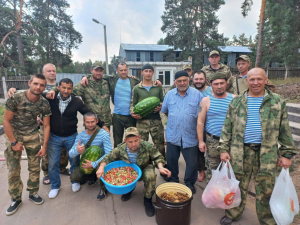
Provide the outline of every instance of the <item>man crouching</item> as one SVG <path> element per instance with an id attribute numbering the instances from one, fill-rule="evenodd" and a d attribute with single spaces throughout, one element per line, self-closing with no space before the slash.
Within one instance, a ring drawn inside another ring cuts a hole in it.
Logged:
<path id="1" fill-rule="evenodd" d="M 100 164 L 99 168 L 96 173 L 98 178 L 103 177 L 104 175 L 104 169 L 106 165 L 113 161 L 122 160 L 127 163 L 134 163 L 138 165 L 142 171 L 142 179 L 144 183 L 144 203 L 146 215 L 150 217 L 154 216 L 155 210 L 152 204 L 152 196 L 154 195 L 156 183 L 156 176 L 154 166 L 152 162 L 154 162 L 158 169 L 160 173 L 169 177 L 171 176 L 171 172 L 168 169 L 164 168 L 165 163 L 164 158 L 158 150 L 150 143 L 142 140 L 136 127 L 130 127 L 125 130 L 125 137 L 124 142 L 120 144 L 115 148 L 104 158 Z M 121 200 L 124 201 L 128 201 L 130 198 L 133 191 L 122 195 Z"/>

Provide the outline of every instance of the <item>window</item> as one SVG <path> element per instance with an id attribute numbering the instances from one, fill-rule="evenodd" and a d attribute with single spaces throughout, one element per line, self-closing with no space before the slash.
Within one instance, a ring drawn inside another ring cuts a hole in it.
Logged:
<path id="1" fill-rule="evenodd" d="M 137 54 L 136 61 L 141 61 L 140 52 L 138 50 Z"/>
<path id="2" fill-rule="evenodd" d="M 158 78 L 162 84 L 163 85 L 167 86 L 171 85 L 171 71 L 169 70 L 160 70 L 158 73 Z"/>
<path id="3" fill-rule="evenodd" d="M 150 61 L 154 61 L 154 53 L 152 52 L 150 52 Z"/>

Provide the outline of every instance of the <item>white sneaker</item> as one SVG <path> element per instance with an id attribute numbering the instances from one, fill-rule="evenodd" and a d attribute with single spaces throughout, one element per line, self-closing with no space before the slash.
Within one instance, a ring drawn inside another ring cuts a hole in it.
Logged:
<path id="1" fill-rule="evenodd" d="M 72 186 L 72 191 L 74 192 L 78 192 L 79 191 L 81 187 L 80 188 L 80 183 L 73 183 Z"/>
<path id="2" fill-rule="evenodd" d="M 49 198 L 52 199 L 56 197 L 57 197 L 58 193 L 60 189 L 51 189 L 51 190 L 48 195 Z"/>

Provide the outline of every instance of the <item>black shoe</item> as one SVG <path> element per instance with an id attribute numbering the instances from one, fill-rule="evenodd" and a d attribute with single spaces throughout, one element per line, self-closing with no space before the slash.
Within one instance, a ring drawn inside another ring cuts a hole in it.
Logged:
<path id="1" fill-rule="evenodd" d="M 133 189 L 132 191 L 126 194 L 123 194 L 121 197 L 121 201 L 125 201 L 124 202 L 129 200 L 131 197 L 131 193 L 132 195 Z"/>
<path id="2" fill-rule="evenodd" d="M 193 184 L 186 184 L 186 185 L 192 192 L 192 194 L 195 194 L 196 192 L 196 190 Z"/>
<path id="3" fill-rule="evenodd" d="M 88 186 L 92 186 L 96 184 L 97 180 L 96 178 L 95 180 L 91 180 L 88 182 Z"/>
<path id="4" fill-rule="evenodd" d="M 225 215 L 225 216 L 221 218 L 220 223 L 222 225 L 231 225 L 233 220 Z"/>
<path id="5" fill-rule="evenodd" d="M 147 199 L 149 198 L 144 197 L 144 203 L 146 215 L 149 217 L 153 217 L 155 214 L 155 210 L 152 203 L 152 199 Z"/>
<path id="6" fill-rule="evenodd" d="M 100 191 L 97 196 L 97 200 L 101 201 L 104 200 L 107 196 L 107 190 L 103 191 L 101 188 Z"/>
<path id="7" fill-rule="evenodd" d="M 7 209 L 6 214 L 7 215 L 9 216 L 10 215 L 14 214 L 18 209 L 22 203 L 22 200 L 13 200 L 9 208 Z"/>
<path id="8" fill-rule="evenodd" d="M 35 195 L 29 195 L 29 199 L 35 204 L 38 205 L 43 204 L 44 201 L 43 200 L 38 194 L 33 194 Z"/>

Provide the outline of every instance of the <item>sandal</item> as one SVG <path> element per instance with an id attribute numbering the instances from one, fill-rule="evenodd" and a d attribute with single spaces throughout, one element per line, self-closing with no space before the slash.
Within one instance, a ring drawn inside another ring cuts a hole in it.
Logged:
<path id="1" fill-rule="evenodd" d="M 70 176 L 71 175 L 70 171 L 67 167 L 63 172 L 61 172 L 59 173 L 65 175 Z"/>
<path id="2" fill-rule="evenodd" d="M 50 181 L 49 176 L 44 176 L 43 179 L 43 184 L 46 185 L 50 185 L 51 184 Z"/>

